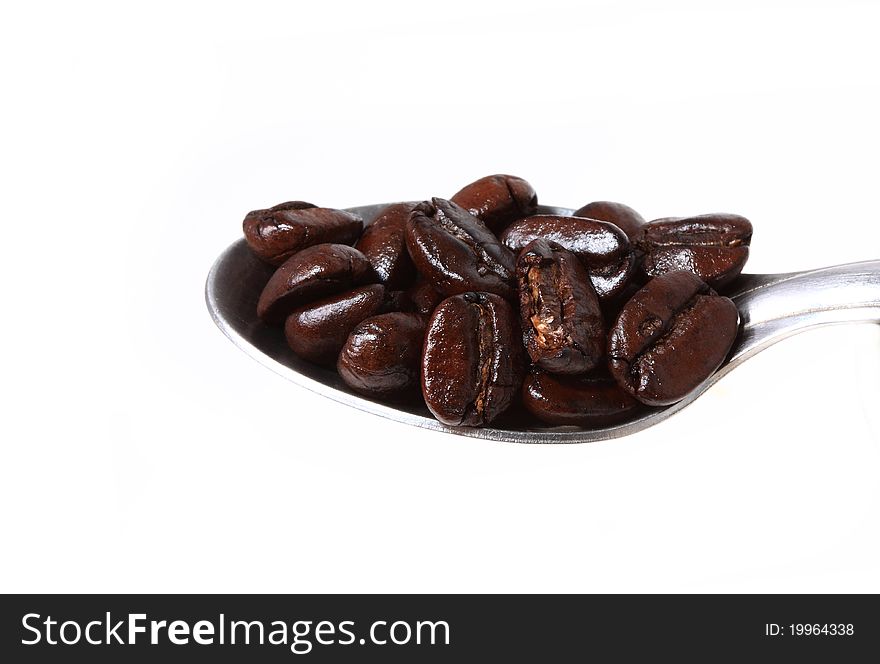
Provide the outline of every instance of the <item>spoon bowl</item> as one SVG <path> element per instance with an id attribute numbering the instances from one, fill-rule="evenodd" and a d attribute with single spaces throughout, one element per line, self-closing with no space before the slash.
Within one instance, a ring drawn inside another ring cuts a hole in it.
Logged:
<path id="1" fill-rule="evenodd" d="M 208 275 L 205 292 L 208 310 L 220 330 L 239 348 L 266 367 L 299 385 L 351 407 L 426 429 L 506 442 L 550 444 L 595 442 L 632 434 L 654 425 L 684 409 L 722 377 L 760 351 L 789 336 L 813 327 L 850 322 L 880 322 L 880 259 L 786 274 L 742 274 L 725 293 L 736 303 L 741 319 L 740 333 L 723 365 L 697 389 L 681 401 L 663 408 L 646 409 L 626 422 L 598 429 L 585 429 L 580 427 L 543 425 L 524 413 L 508 412 L 486 428 L 450 427 L 436 421 L 424 405 L 391 405 L 369 399 L 350 390 L 332 368 L 315 365 L 299 358 L 288 348 L 283 333 L 257 319 L 256 305 L 261 291 L 275 268 L 260 261 L 241 238 L 227 248 L 216 260 Z M 387 204 L 377 204 L 347 209 L 361 216 L 367 226 Z M 573 209 L 539 205 L 538 214 L 572 215 Z"/>

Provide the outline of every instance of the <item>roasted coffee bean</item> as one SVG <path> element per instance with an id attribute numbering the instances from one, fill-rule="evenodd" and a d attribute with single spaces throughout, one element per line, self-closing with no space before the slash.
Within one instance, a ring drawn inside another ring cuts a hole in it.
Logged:
<path id="1" fill-rule="evenodd" d="M 514 283 L 515 257 L 498 240 L 484 224 L 462 207 L 443 199 L 433 198 L 431 202 L 423 202 L 414 209 L 408 222 L 406 239 L 409 252 L 418 270 L 436 290 L 447 296 L 472 291 L 490 292 L 509 299 L 514 296 Z"/>
<path id="2" fill-rule="evenodd" d="M 520 389 L 524 370 L 519 326 L 514 311 L 506 301 L 494 294 L 470 292 L 446 298 L 436 309 L 430 319 L 422 353 L 421 374 L 422 392 L 428 407 L 438 420 L 451 426 L 481 426 L 489 423 L 508 408 Z"/>
<path id="3" fill-rule="evenodd" d="M 416 271 L 408 253 L 405 240 L 406 224 L 415 203 L 397 203 L 384 208 L 373 222 L 366 227 L 361 237 L 355 246 L 367 257 L 374 269 L 380 282 L 390 289 L 404 289 L 411 285 L 415 277 Z"/>
<path id="4" fill-rule="evenodd" d="M 338 357 L 337 369 L 344 382 L 354 390 L 366 395 L 381 399 L 397 399 L 410 396 L 419 390 L 420 362 L 427 318 L 418 314 L 396 312 L 383 314 L 366 319 L 356 326 L 349 336 Z"/>
<path id="5" fill-rule="evenodd" d="M 258 316 L 266 322 L 280 323 L 296 308 L 308 302 L 364 284 L 375 282 L 377 278 L 368 260 L 361 252 L 350 246 L 339 244 L 322 244 L 309 247 L 295 254 L 276 270 L 262 292 L 257 305 Z"/>
<path id="6" fill-rule="evenodd" d="M 361 234 L 363 222 L 359 216 L 346 211 L 319 207 L 300 201 L 291 201 L 263 210 L 249 212 L 243 222 L 244 235 L 249 246 L 260 258 L 274 265 L 280 265 L 297 252 L 310 246 L 327 243 L 353 244 Z"/>
<path id="7" fill-rule="evenodd" d="M 586 266 L 596 292 L 601 301 L 615 298 L 626 286 L 634 271 L 635 258 L 625 233 L 616 226 L 607 222 L 578 217 L 567 217 L 552 215 L 535 215 L 513 222 L 500 236 L 501 241 L 513 252 L 518 253 L 531 241 L 542 238 L 555 242 L 578 256 Z"/>
<path id="8" fill-rule="evenodd" d="M 499 232 L 517 218 L 535 214 L 537 210 L 537 196 L 531 185 L 525 180 L 515 176 L 499 174 L 485 177 L 467 185 L 454 195 L 450 200 L 459 205 L 484 222 L 489 229 L 496 233 Z"/>
<path id="9" fill-rule="evenodd" d="M 345 293 L 322 299 L 295 310 L 289 315 L 285 323 L 285 334 L 289 345 L 296 354 L 304 359 L 321 364 L 333 364 L 353 328 L 363 320 L 378 313 L 383 305 L 385 289 L 380 283 L 354 289 Z"/>
<path id="10" fill-rule="evenodd" d="M 631 243 L 637 239 L 643 226 L 647 221 L 634 209 L 624 204 L 606 201 L 597 201 L 588 204 L 575 211 L 573 216 L 589 218 L 612 223 L 625 232 Z"/>
<path id="11" fill-rule="evenodd" d="M 659 219 L 645 224 L 637 244 L 643 254 L 642 269 L 646 276 L 658 276 L 672 271 L 685 270 L 693 273 L 714 288 L 723 288 L 740 274 L 747 260 L 752 233 L 752 224 L 743 217 L 731 214 L 710 214 L 692 217 Z"/>
<path id="12" fill-rule="evenodd" d="M 517 264 L 517 271 L 524 345 L 533 363 L 549 372 L 565 374 L 579 374 L 587 372 L 597 365 L 604 356 L 606 337 L 599 302 L 586 269 L 577 257 L 557 244 L 543 239 L 537 239 L 528 244 L 520 253 Z"/>
<path id="13" fill-rule="evenodd" d="M 554 375 L 534 368 L 526 378 L 522 390 L 522 401 L 525 408 L 536 417 L 546 423 L 556 425 L 571 425 L 589 428 L 602 427 L 620 423 L 630 419 L 645 407 L 618 386 L 614 379 L 606 375 L 564 376 Z"/>
<path id="14" fill-rule="evenodd" d="M 406 305 L 404 310 L 411 311 L 425 315 L 430 315 L 436 307 L 444 298 L 440 293 L 438 293 L 428 281 L 422 277 L 419 277 L 414 285 L 405 292 Z"/>
<path id="15" fill-rule="evenodd" d="M 668 273 L 653 279 L 633 296 L 623 308 L 609 333 L 608 342 L 609 370 L 619 385 L 642 403 L 658 406 L 671 404 L 681 400 L 708 378 L 721 365 L 735 340 L 738 330 L 738 312 L 734 303 L 726 297 L 719 296 L 691 272 L 679 271 Z"/>

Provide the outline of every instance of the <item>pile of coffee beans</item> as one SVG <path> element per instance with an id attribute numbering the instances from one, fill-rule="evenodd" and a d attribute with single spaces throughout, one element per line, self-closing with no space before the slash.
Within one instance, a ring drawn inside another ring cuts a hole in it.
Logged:
<path id="1" fill-rule="evenodd" d="M 592 202 L 569 216 L 537 214 L 537 196 L 528 181 L 509 175 L 490 175 L 466 186 L 450 198 L 388 205 L 367 228 L 357 214 L 296 201 L 249 213 L 243 223 L 246 241 L 259 258 L 277 267 L 259 298 L 257 314 L 266 324 L 283 326 L 289 346 L 301 359 L 335 367 L 349 388 L 379 401 L 402 402 L 421 398 L 437 419 L 450 426 L 485 426 L 510 409 L 519 409 L 548 424 L 600 427 L 623 422 L 647 408 L 669 405 L 686 397 L 719 368 L 737 337 L 740 316 L 733 302 L 722 294 L 741 272 L 748 257 L 752 228 L 748 219 L 727 213 L 647 221 L 629 206 L 610 202 Z"/>

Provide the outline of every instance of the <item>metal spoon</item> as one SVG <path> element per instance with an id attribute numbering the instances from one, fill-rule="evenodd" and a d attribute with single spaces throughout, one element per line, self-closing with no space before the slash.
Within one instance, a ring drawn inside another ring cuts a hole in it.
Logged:
<path id="1" fill-rule="evenodd" d="M 214 322 L 234 344 L 260 363 L 297 384 L 344 404 L 391 419 L 427 429 L 494 440 L 524 443 L 581 443 L 610 439 L 634 433 L 654 425 L 686 407 L 722 377 L 760 351 L 789 336 L 810 328 L 838 323 L 859 322 L 880 323 L 880 259 L 786 274 L 744 274 L 735 282 L 732 297 L 740 312 L 742 328 L 728 358 L 715 374 L 684 400 L 662 409 L 652 409 L 623 424 L 590 430 L 569 426 L 543 426 L 515 414 L 506 415 L 487 428 L 448 427 L 435 420 L 424 407 L 396 407 L 368 399 L 349 390 L 333 369 L 311 364 L 293 355 L 279 330 L 265 325 L 256 318 L 256 304 L 261 290 L 274 269 L 256 258 L 242 239 L 234 243 L 216 260 L 209 273 L 206 284 L 206 302 Z M 349 208 L 370 223 L 386 204 Z M 540 205 L 539 213 L 571 215 L 571 209 Z"/>

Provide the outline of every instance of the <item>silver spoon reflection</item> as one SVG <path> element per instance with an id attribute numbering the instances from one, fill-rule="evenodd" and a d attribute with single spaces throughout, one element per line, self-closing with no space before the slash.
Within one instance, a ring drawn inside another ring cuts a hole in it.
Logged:
<path id="1" fill-rule="evenodd" d="M 286 344 L 283 333 L 262 323 L 256 316 L 256 300 L 274 268 L 257 259 L 241 238 L 224 251 L 211 268 L 206 284 L 206 302 L 214 322 L 234 344 L 263 365 L 295 383 L 346 405 L 422 428 L 494 440 L 524 443 L 581 443 L 610 439 L 634 433 L 654 425 L 685 408 L 722 377 L 758 352 L 787 337 L 812 327 L 851 322 L 880 322 L 880 259 L 787 274 L 743 274 L 733 285 L 733 293 L 728 293 L 739 309 L 742 327 L 728 358 L 715 374 L 684 400 L 662 409 L 649 409 L 627 422 L 599 429 L 543 425 L 516 413 L 505 414 L 489 428 L 448 427 L 435 420 L 424 406 L 395 406 L 371 400 L 351 391 L 332 368 L 318 366 L 297 358 Z M 387 204 L 348 208 L 369 224 Z M 538 213 L 570 215 L 571 209 L 540 205 Z"/>

